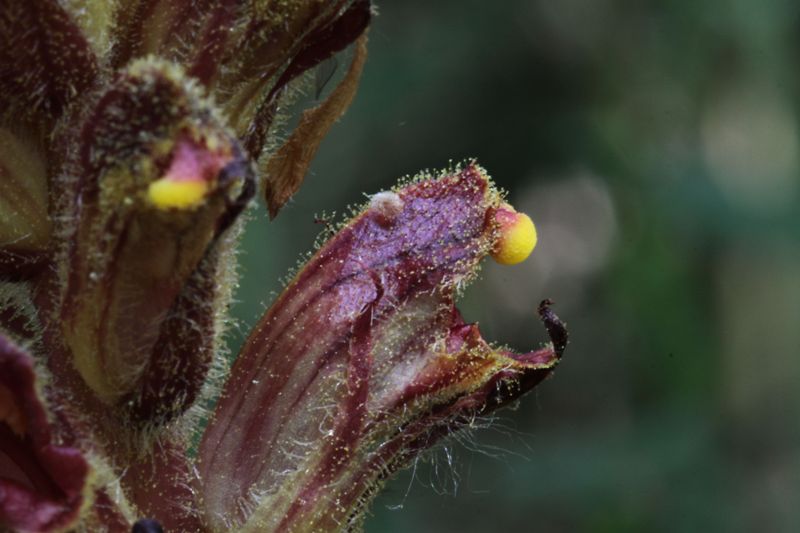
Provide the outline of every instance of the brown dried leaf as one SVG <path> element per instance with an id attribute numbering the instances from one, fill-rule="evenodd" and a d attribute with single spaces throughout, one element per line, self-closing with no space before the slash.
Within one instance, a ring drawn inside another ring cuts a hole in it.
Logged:
<path id="1" fill-rule="evenodd" d="M 356 43 L 354 56 L 347 74 L 324 103 L 304 112 L 299 124 L 287 141 L 268 161 L 263 184 L 270 217 L 274 218 L 282 207 L 301 185 L 310 164 L 322 140 L 333 125 L 345 112 L 355 95 L 367 54 L 367 38 L 364 34 Z"/>

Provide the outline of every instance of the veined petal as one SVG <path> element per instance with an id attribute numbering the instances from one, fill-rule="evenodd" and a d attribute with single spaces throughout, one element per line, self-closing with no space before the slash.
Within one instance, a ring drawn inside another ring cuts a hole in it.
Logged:
<path id="1" fill-rule="evenodd" d="M 207 519 L 215 526 L 238 524 L 248 531 L 319 531 L 339 529 L 359 516 L 359 509 L 380 480 L 439 437 L 458 428 L 460 420 L 513 400 L 547 375 L 556 364 L 566 338 L 555 341 L 560 345 L 521 355 L 492 347 L 481 338 L 476 326 L 465 324 L 452 304 L 456 291 L 474 277 L 480 260 L 491 252 L 504 230 L 495 215 L 506 206 L 481 169 L 471 164 L 456 173 L 415 182 L 395 191 L 376 194 L 369 205 L 314 255 L 258 324 L 240 353 L 213 418 L 200 445 L 200 472 L 205 485 L 204 503 Z M 545 306 L 541 311 L 556 334 L 564 330 Z"/>
<path id="2" fill-rule="evenodd" d="M 0 334 L 0 529 L 5 527 L 22 531 L 45 531 L 65 529 L 76 521 L 89 491 L 87 484 L 89 465 L 78 449 L 60 444 L 54 440 L 48 418 L 37 388 L 32 359 Z"/>
<path id="3" fill-rule="evenodd" d="M 198 87 L 174 65 L 150 59 L 136 62 L 118 76 L 98 102 L 82 131 L 82 147 L 73 172 L 82 179 L 62 187 L 76 192 L 73 201 L 65 206 L 65 219 L 78 222 L 65 241 L 64 295 L 60 312 L 63 335 L 81 377 L 103 402 L 133 410 L 134 418 L 148 420 L 150 416 L 171 417 L 192 403 L 203 381 L 217 337 L 217 307 L 230 288 L 213 282 L 222 266 L 218 264 L 232 245 L 229 228 L 255 192 L 252 170 L 232 134 L 227 131 Z M 157 373 L 157 381 L 146 379 Z"/>

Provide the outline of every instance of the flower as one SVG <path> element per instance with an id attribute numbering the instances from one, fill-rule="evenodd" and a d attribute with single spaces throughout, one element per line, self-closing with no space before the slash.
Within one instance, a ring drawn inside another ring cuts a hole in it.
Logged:
<path id="1" fill-rule="evenodd" d="M 523 355 L 486 343 L 476 325 L 465 323 L 453 303 L 488 254 L 508 265 L 524 260 L 537 242 L 533 223 L 506 203 L 483 169 L 473 162 L 433 175 L 423 175 L 375 196 L 319 248 L 257 324 L 231 368 L 226 367 L 224 336 L 235 273 L 233 258 L 245 210 L 260 190 L 273 217 L 299 186 L 319 142 L 353 98 L 366 53 L 364 32 L 372 14 L 367 0 L 326 0 L 87 3 L 82 9 L 50 0 L 5 3 L 0 9 L 0 427 L 0 527 L 23 531 L 85 530 L 96 531 L 331 531 L 357 529 L 371 497 L 387 477 L 470 419 L 516 399 L 551 373 L 567 344 L 566 329 L 544 301 L 538 309 L 552 343 Z M 350 69 L 324 102 L 306 111 L 281 147 L 274 144 L 282 107 L 309 70 L 354 42 Z M 219 397 L 210 415 L 202 406 Z"/>

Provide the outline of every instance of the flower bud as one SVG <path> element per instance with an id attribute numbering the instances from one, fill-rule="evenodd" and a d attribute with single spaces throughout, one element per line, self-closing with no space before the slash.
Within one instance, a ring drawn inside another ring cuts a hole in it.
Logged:
<path id="1" fill-rule="evenodd" d="M 253 194 L 253 174 L 234 137 L 221 125 L 215 113 L 194 84 L 173 64 L 143 59 L 121 72 L 98 102 L 82 129 L 83 144 L 75 174 L 83 176 L 66 216 L 74 225 L 63 247 L 68 258 L 61 311 L 63 335 L 79 374 L 102 402 L 127 408 L 135 404 L 141 417 L 152 411 L 181 412 L 201 387 L 217 335 L 215 318 L 220 295 L 228 294 L 228 288 L 213 283 L 213 275 L 228 243 L 227 230 Z M 192 365 L 191 380 L 156 370 L 181 368 Z M 152 391 L 153 382 L 143 382 L 143 377 L 155 374 L 163 390 Z M 159 405 L 140 402 L 145 389 Z M 190 328 L 180 324 L 191 320 Z M 197 343 L 198 336 L 209 341 Z"/>
<path id="2" fill-rule="evenodd" d="M 349 105 L 355 92 L 366 55 L 365 40 L 357 46 L 352 65 L 343 81 L 324 103 L 304 113 L 297 128 L 277 154 L 265 154 L 269 148 L 268 135 L 276 120 L 279 107 L 288 87 L 306 72 L 353 43 L 365 30 L 371 18 L 370 0 L 292 0 L 283 2 L 223 0 L 199 7 L 192 2 L 157 0 L 153 2 L 133 1 L 122 4 L 117 15 L 118 24 L 110 63 L 119 68 L 134 58 L 155 54 L 187 65 L 187 73 L 205 86 L 215 97 L 249 156 L 256 162 L 264 156 L 261 167 L 268 206 L 272 218 L 299 187 L 321 139 Z M 199 194 L 197 184 L 178 185 L 167 187 L 155 183 L 152 193 L 170 202 L 171 194 Z"/>

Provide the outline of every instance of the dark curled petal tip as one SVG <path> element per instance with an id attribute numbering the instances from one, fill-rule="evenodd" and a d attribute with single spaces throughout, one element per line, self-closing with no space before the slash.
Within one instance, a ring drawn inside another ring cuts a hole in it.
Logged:
<path id="1" fill-rule="evenodd" d="M 546 298 L 540 302 L 539 307 L 538 305 L 538 310 L 540 314 L 546 311 L 550 306 L 555 305 L 555 303 L 552 299 L 548 298 Z"/>
<path id="2" fill-rule="evenodd" d="M 139 519 L 132 527 L 132 533 L 165 533 L 161 525 L 158 521 L 151 519 Z"/>
<path id="3" fill-rule="evenodd" d="M 568 342 L 568 333 L 566 326 L 560 318 L 554 313 L 550 307 L 556 303 L 549 299 L 543 299 L 538 306 L 538 314 L 544 325 L 553 344 L 555 353 L 559 359 L 562 355 Z"/>

